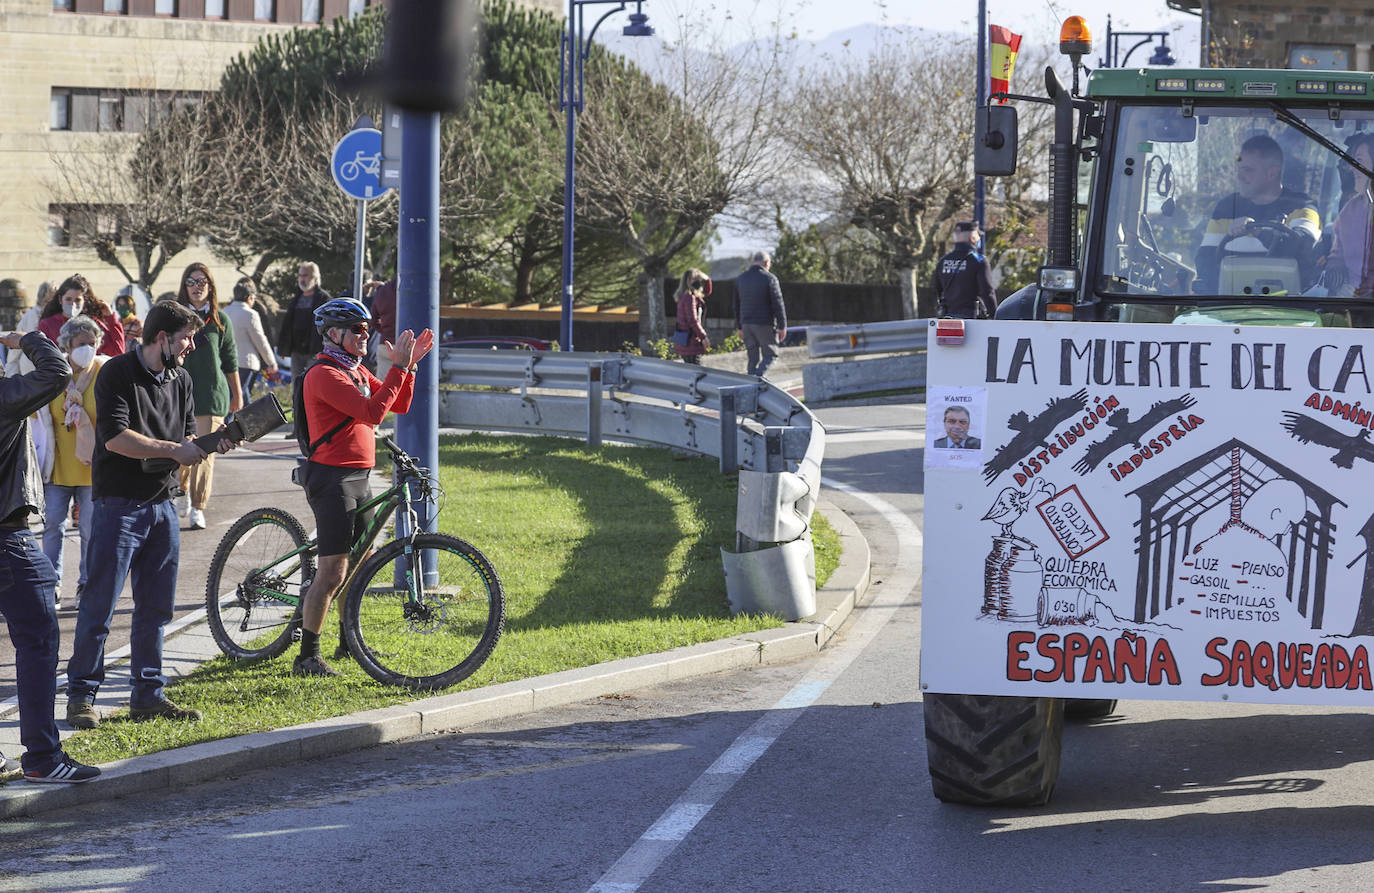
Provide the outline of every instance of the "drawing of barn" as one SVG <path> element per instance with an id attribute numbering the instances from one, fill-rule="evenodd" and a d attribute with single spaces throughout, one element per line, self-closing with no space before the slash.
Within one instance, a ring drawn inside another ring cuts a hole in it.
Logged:
<path id="1" fill-rule="evenodd" d="M 1273 540 L 1288 559 L 1287 598 L 1315 629 L 1322 625 L 1325 587 L 1335 528 L 1331 520 L 1333 506 L 1343 503 L 1310 480 L 1234 438 L 1130 492 L 1141 500 L 1141 513 L 1136 540 L 1138 567 L 1134 617 L 1137 622 L 1152 619 L 1180 602 L 1184 595 L 1175 593 L 1175 586 L 1190 568 L 1184 562 L 1196 545 L 1218 531 L 1210 519 L 1203 528 L 1197 525 L 1205 514 L 1211 519 L 1235 515 L 1235 508 L 1264 484 L 1276 480 L 1289 480 L 1300 486 L 1308 502 L 1305 514 L 1289 531 Z"/>

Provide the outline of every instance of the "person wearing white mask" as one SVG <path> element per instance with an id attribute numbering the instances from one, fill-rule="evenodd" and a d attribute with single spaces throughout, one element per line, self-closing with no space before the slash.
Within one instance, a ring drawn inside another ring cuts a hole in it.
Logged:
<path id="1" fill-rule="evenodd" d="M 125 351 L 125 340 L 123 328 L 117 316 L 109 306 L 95 295 L 85 277 L 76 273 L 63 281 L 53 292 L 41 311 L 38 328 L 56 344 L 62 326 L 66 320 L 83 314 L 93 320 L 103 331 L 104 337 L 97 352 L 110 357 L 118 356 Z"/>
<path id="2" fill-rule="evenodd" d="M 91 528 L 91 469 L 96 411 L 94 391 L 97 372 L 105 359 L 96 355 L 105 334 L 96 322 L 82 314 L 68 320 L 60 329 L 57 345 L 67 356 L 73 376 L 64 391 L 51 401 L 45 414 L 40 413 L 40 421 L 51 435 L 47 440 L 51 448 L 41 458 L 44 471 L 44 522 L 41 547 L 56 572 L 56 608 L 62 605 L 63 554 L 70 506 L 74 501 L 79 508 L 78 519 L 80 554 L 75 595 L 69 605 L 74 610 L 87 581 L 87 557 Z"/>

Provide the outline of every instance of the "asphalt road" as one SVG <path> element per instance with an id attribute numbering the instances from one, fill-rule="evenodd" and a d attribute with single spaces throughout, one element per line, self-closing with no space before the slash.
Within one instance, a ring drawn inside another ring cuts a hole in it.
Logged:
<path id="1" fill-rule="evenodd" d="M 0 890 L 238 891 L 306 887 L 321 890 L 643 891 L 1174 890 L 1356 890 L 1374 887 L 1370 848 L 1373 744 L 1369 711 L 1131 702 L 1112 720 L 1067 729 L 1060 786 L 1050 806 L 1026 811 L 943 806 L 932 798 L 926 774 L 918 686 L 921 461 L 918 407 L 895 405 L 822 410 L 829 432 L 826 479 L 860 492 L 835 491 L 831 498 L 855 517 L 874 549 L 872 600 L 856 612 L 831 648 L 814 658 L 610 697 L 318 762 L 254 773 L 173 793 L 129 798 L 0 824 Z"/>

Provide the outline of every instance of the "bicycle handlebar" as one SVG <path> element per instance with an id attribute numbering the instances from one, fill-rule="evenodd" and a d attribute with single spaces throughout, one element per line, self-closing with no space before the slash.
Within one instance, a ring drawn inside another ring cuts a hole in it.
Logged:
<path id="1" fill-rule="evenodd" d="M 418 465 L 413 458 L 402 449 L 390 435 L 384 435 L 381 440 L 385 448 L 389 451 L 396 466 L 406 473 L 418 478 L 427 479 L 428 475 Z"/>

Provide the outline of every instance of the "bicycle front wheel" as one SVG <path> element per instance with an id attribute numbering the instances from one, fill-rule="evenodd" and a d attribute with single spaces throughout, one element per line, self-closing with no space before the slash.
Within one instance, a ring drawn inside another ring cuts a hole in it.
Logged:
<path id="1" fill-rule="evenodd" d="M 206 608 L 209 625 L 217 645 L 228 656 L 245 661 L 277 657 L 288 648 L 300 619 L 297 610 L 315 570 L 313 551 L 300 549 L 309 541 L 304 528 L 291 513 L 275 508 L 258 508 L 246 514 L 233 524 L 218 546 L 210 566 L 206 590 Z"/>
<path id="2" fill-rule="evenodd" d="M 505 607 L 502 585 L 490 562 L 473 546 L 453 536 L 430 533 L 416 536 L 412 553 L 407 540 L 392 541 L 368 558 L 356 572 L 343 606 L 345 636 L 352 655 L 369 675 L 383 683 L 421 690 L 440 689 L 454 684 L 473 674 L 491 654 L 503 630 Z"/>

